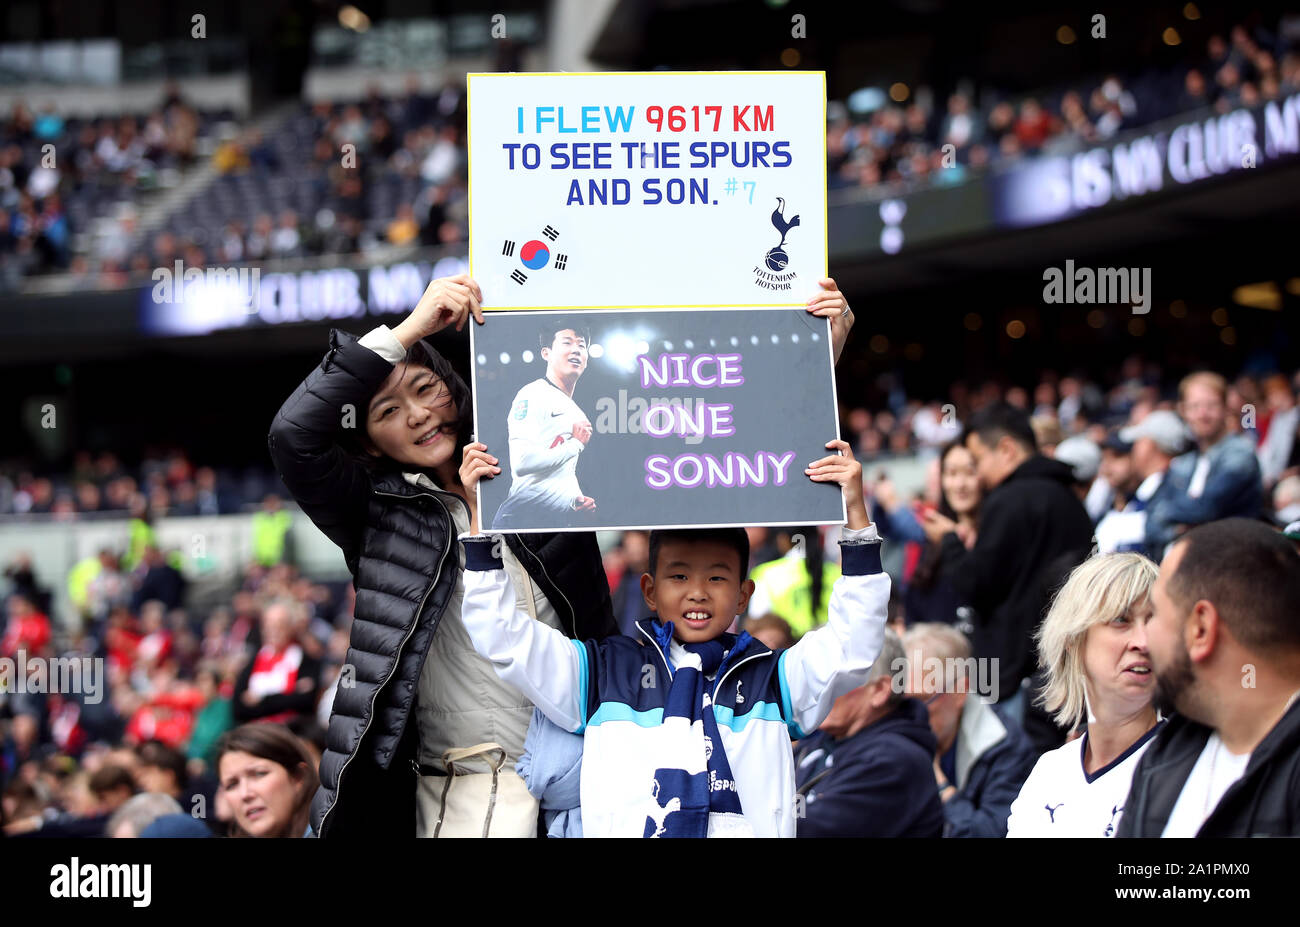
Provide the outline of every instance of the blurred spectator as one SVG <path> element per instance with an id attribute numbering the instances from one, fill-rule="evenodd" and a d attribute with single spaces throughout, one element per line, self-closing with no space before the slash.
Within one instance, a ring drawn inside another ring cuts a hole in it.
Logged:
<path id="1" fill-rule="evenodd" d="M 5 567 L 4 576 L 9 581 L 12 592 L 23 596 L 39 611 L 48 613 L 50 605 L 50 593 L 37 582 L 30 553 L 22 552 L 16 555 L 11 563 Z"/>
<path id="2" fill-rule="evenodd" d="M 743 627 L 746 632 L 773 650 L 780 650 L 793 646 L 795 642 L 793 635 L 787 622 L 778 616 L 767 614 L 746 621 Z"/>
<path id="3" fill-rule="evenodd" d="M 1055 449 L 1054 459 L 1069 466 L 1072 479 L 1072 489 L 1084 506 L 1091 521 L 1095 523 L 1110 508 L 1114 495 L 1104 479 L 1098 479 L 1103 454 L 1095 441 L 1082 435 L 1075 435 L 1060 442 Z"/>
<path id="4" fill-rule="evenodd" d="M 222 735 L 234 725 L 234 720 L 231 697 L 222 693 L 222 682 L 216 662 L 199 666 L 195 678 L 203 706 L 196 715 L 192 732 L 186 752 L 188 759 L 199 763 L 198 769 L 215 768 L 217 742 Z"/>
<path id="5" fill-rule="evenodd" d="M 121 572 L 116 554 L 109 549 L 102 549 L 96 557 L 90 561 L 92 565 L 85 578 L 84 592 L 80 602 L 77 595 L 72 593 L 74 576 L 69 576 L 69 590 L 74 602 L 80 605 L 85 615 L 98 622 L 104 620 L 113 607 L 129 604 L 132 591 L 129 578 Z"/>
<path id="6" fill-rule="evenodd" d="M 975 689 L 979 677 L 969 640 L 960 631 L 945 624 L 912 624 L 903 640 L 909 671 L 908 694 L 925 704 L 937 743 L 933 764 L 933 773 L 943 805 L 945 837 L 1005 837 L 1010 807 L 1037 759 L 1035 752 L 1018 725 L 1004 722 Z"/>
<path id="7" fill-rule="evenodd" d="M 1300 426 L 1300 411 L 1290 384 L 1284 376 L 1276 375 L 1268 378 L 1263 387 L 1268 416 L 1261 429 L 1261 439 L 1257 452 L 1263 486 L 1270 490 L 1286 468 L 1296 443 L 1297 430 Z"/>
<path id="8" fill-rule="evenodd" d="M 237 721 L 261 720 L 283 722 L 295 716 L 312 714 L 319 694 L 320 661 L 306 653 L 297 641 L 303 625 L 297 606 L 285 602 L 274 602 L 264 610 L 261 623 L 262 645 L 251 662 L 240 675 L 234 687 L 232 710 Z"/>
<path id="9" fill-rule="evenodd" d="M 412 208 L 409 204 L 403 204 L 398 207 L 397 214 L 393 221 L 388 224 L 386 234 L 387 239 L 390 244 L 398 246 L 408 245 L 417 239 L 420 230 Z"/>
<path id="10" fill-rule="evenodd" d="M 1036 151 L 1041 148 L 1048 138 L 1060 130 L 1060 122 L 1045 110 L 1037 100 L 1031 97 L 1022 103 L 1013 131 L 1021 149 L 1029 151 Z"/>
<path id="11" fill-rule="evenodd" d="M 180 814 L 182 810 L 176 799 L 169 795 L 154 793 L 145 793 L 136 795 L 115 811 L 109 820 L 105 830 L 109 838 L 137 838 L 152 822 L 165 815 Z"/>
<path id="12" fill-rule="evenodd" d="M 746 531 L 750 544 L 750 558 L 749 569 L 751 570 L 759 564 L 768 562 L 782 555 L 777 545 L 774 530 L 764 527 L 746 527 Z"/>
<path id="13" fill-rule="evenodd" d="M 968 603 L 961 599 L 949 579 L 944 576 L 943 540 L 930 540 L 922 526 L 933 512 L 953 523 L 954 531 L 968 550 L 975 543 L 978 515 L 982 494 L 972 455 L 963 443 L 955 442 L 947 447 L 940 458 L 940 497 L 938 506 L 919 504 L 915 511 L 898 505 L 895 490 L 886 480 L 874 487 L 875 496 L 886 516 L 876 515 L 886 536 L 918 541 L 923 544 L 909 574 L 905 566 L 903 599 L 905 622 L 910 625 L 917 622 L 970 625 L 972 617 Z"/>
<path id="14" fill-rule="evenodd" d="M 211 838 L 215 835 L 202 821 L 190 814 L 180 813 L 178 814 L 166 814 L 156 818 L 139 832 L 138 837 L 144 839 L 161 838 L 165 839 L 188 838 Z"/>
<path id="15" fill-rule="evenodd" d="M 319 784 L 317 768 L 302 743 L 281 724 L 244 724 L 225 734 L 219 743 L 217 762 L 221 792 L 233 814 L 232 836 L 265 837 L 302 837 L 310 834 L 309 823 L 310 804 Z"/>
<path id="16" fill-rule="evenodd" d="M 827 621 L 830 588 L 841 573 L 838 564 L 826 557 L 819 527 L 809 526 L 798 530 L 788 551 L 781 558 L 758 566 L 751 571 L 750 578 L 756 585 L 748 609 L 755 615 L 775 614 L 787 621 L 796 637 Z"/>
<path id="17" fill-rule="evenodd" d="M 641 587 L 641 577 L 648 569 L 649 556 L 648 531 L 627 531 L 622 536 L 619 548 L 622 556 L 623 570 L 620 576 L 611 584 L 614 615 L 621 633 L 635 636 L 635 624 L 647 615 Z"/>
<path id="18" fill-rule="evenodd" d="M 29 597 L 24 594 L 16 593 L 9 596 L 7 604 L 7 621 L 4 634 L 0 641 L 0 656 L 14 658 L 21 650 L 30 658 L 47 656 L 47 648 L 51 640 L 51 626 L 48 616 L 38 611 Z"/>
<path id="19" fill-rule="evenodd" d="M 1277 524 L 1285 526 L 1300 519 L 1300 476 L 1294 475 L 1283 478 L 1278 483 L 1273 494 L 1273 501 L 1275 512 L 1274 519 Z"/>
<path id="20" fill-rule="evenodd" d="M 153 740 L 142 744 L 138 749 L 139 763 L 135 771 L 136 782 L 142 792 L 168 795 L 178 801 L 186 800 L 188 777 L 184 755 L 160 741 Z"/>
<path id="21" fill-rule="evenodd" d="M 1046 685 L 1040 700 L 1060 726 L 1070 731 L 1087 722 L 1083 735 L 1041 756 L 1014 802 L 1007 823 L 1008 837 L 1114 837 L 1126 807 L 1126 798 L 1137 763 L 1159 729 L 1160 718 L 1153 703 L 1155 679 L 1147 646 L 1146 627 L 1153 609 L 1150 592 L 1158 574 L 1154 563 L 1138 553 L 1097 554 L 1074 569 L 1056 596 L 1037 634 L 1039 663 L 1045 668 Z"/>
<path id="22" fill-rule="evenodd" d="M 1000 702 L 1009 720 L 1019 723 L 1026 713 L 1021 685 L 1035 671 L 1030 638 L 1039 621 L 1049 590 L 1091 547 L 1092 527 L 1084 508 L 1070 488 L 1073 478 L 1067 465 L 1038 455 L 1027 413 L 999 403 L 977 412 L 968 425 L 965 443 L 972 456 L 984 496 L 974 545 L 968 549 L 957 533 L 957 523 L 934 512 L 926 517 L 925 530 L 931 541 L 942 544 L 943 575 L 949 579 L 960 600 L 970 603 L 978 617 L 971 636 L 977 658 L 998 660 Z M 1041 731 L 1038 736 L 1049 746 L 1055 734 Z"/>
<path id="23" fill-rule="evenodd" d="M 1172 490 L 1165 477 L 1172 459 L 1183 452 L 1187 442 L 1186 427 L 1174 413 L 1166 410 L 1155 410 L 1143 418 L 1138 424 L 1121 429 L 1109 443 L 1107 453 L 1112 456 L 1110 479 L 1123 503 L 1122 507 L 1108 512 L 1097 526 L 1096 537 L 1100 553 L 1127 552 L 1142 552 L 1155 559 L 1156 554 L 1148 544 L 1147 509 Z"/>
<path id="24" fill-rule="evenodd" d="M 298 256 L 302 255 L 301 238 L 299 230 L 297 217 L 293 210 L 284 210 L 280 215 L 277 226 L 270 236 L 270 250 L 273 257 L 281 258 Z"/>
<path id="25" fill-rule="evenodd" d="M 30 836 L 45 838 L 105 838 L 109 818 L 135 794 L 136 788 L 132 774 L 119 766 L 105 765 L 89 775 L 82 773 L 77 786 L 84 784 L 84 800 L 67 800 L 64 812 L 51 817 L 29 818 Z M 12 834 L 24 832 L 16 829 L 7 832 Z"/>
<path id="26" fill-rule="evenodd" d="M 1031 427 L 1033 431 L 1041 453 L 1048 457 L 1056 458 L 1056 449 L 1065 439 L 1064 433 L 1053 409 L 1049 414 L 1035 414 L 1031 419 Z"/>
<path id="27" fill-rule="evenodd" d="M 903 694 L 906 666 L 903 648 L 896 634 L 887 627 L 882 650 L 864 685 L 838 698 L 817 732 L 799 742 L 796 757 L 796 793 L 805 803 L 797 828 L 798 837 L 941 837 L 944 825 L 942 804 L 934 784 L 933 767 L 936 745 L 924 704 Z"/>
<path id="28" fill-rule="evenodd" d="M 1254 517 L 1259 516 L 1262 497 L 1260 469 L 1252 440 L 1244 434 L 1230 434 L 1227 425 L 1228 416 L 1236 417 L 1237 413 L 1226 406 L 1228 386 L 1222 375 L 1208 372 L 1197 372 L 1185 377 L 1179 387 L 1179 413 L 1190 429 L 1197 449 L 1172 460 L 1167 477 L 1171 485 L 1169 493 L 1147 509 L 1149 543 L 1160 552 L 1189 526 L 1233 516 Z"/>
<path id="29" fill-rule="evenodd" d="M 178 607 L 182 603 L 185 587 L 185 580 L 179 571 L 167 562 L 161 550 L 153 544 L 148 544 L 144 549 L 141 566 L 135 571 L 136 588 L 130 602 L 132 610 L 138 610 L 145 601 L 160 601 L 166 609 Z"/>

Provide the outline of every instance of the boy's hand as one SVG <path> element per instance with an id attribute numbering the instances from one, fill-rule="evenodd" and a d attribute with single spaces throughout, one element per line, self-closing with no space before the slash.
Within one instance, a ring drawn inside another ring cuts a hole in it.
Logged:
<path id="1" fill-rule="evenodd" d="M 439 278 L 432 281 L 409 316 L 393 330 L 395 337 L 408 349 L 415 341 L 433 334 L 453 324 L 458 332 L 462 330 L 467 319 L 472 313 L 479 325 L 483 323 L 481 287 L 467 274 L 460 274 L 451 277 Z"/>
<path id="2" fill-rule="evenodd" d="M 481 533 L 477 501 L 477 485 L 482 478 L 490 479 L 501 472 L 498 460 L 487 452 L 486 444 L 475 442 L 465 446 L 463 453 L 463 461 L 459 471 L 460 480 L 466 492 L 466 496 L 471 518 L 470 533 L 475 534 Z"/>
<path id="3" fill-rule="evenodd" d="M 836 449 L 840 453 L 825 457 L 811 463 L 804 471 L 812 481 L 839 483 L 845 499 L 848 518 L 847 529 L 856 530 L 868 527 L 871 523 L 868 516 L 864 499 L 861 464 L 854 459 L 849 443 L 841 440 L 834 440 L 826 444 L 827 448 Z"/>
<path id="4" fill-rule="evenodd" d="M 833 278 L 824 278 L 818 282 L 822 289 L 808 301 L 807 310 L 812 314 L 830 319 L 835 362 L 838 362 L 854 320 L 854 316 L 843 294 L 839 290 Z"/>

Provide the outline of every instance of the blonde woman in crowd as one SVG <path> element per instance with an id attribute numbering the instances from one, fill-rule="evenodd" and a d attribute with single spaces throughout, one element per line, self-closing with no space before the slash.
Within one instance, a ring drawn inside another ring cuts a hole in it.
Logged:
<path id="1" fill-rule="evenodd" d="M 1155 563 L 1135 552 L 1095 555 L 1076 568 L 1058 593 L 1037 635 L 1039 660 L 1048 680 L 1039 701 L 1060 725 L 1074 729 L 1085 722 L 1084 734 L 1041 756 L 1010 809 L 1008 837 L 1109 837 L 1117 831 L 1135 766 L 1162 722 L 1153 704 L 1155 684 L 1144 628 L 1153 611 L 1149 594 L 1158 574 Z"/>

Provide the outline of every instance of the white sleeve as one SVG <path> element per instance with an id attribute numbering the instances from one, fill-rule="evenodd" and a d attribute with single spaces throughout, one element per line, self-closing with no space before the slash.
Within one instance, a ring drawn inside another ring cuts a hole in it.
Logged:
<path id="1" fill-rule="evenodd" d="M 550 447 L 545 434 L 545 426 L 549 418 L 548 411 L 543 404 L 522 396 L 522 390 L 512 405 L 507 421 L 510 459 L 514 473 L 521 476 L 552 469 L 570 458 L 578 455 L 583 449 L 582 443 L 570 435 L 555 447 Z M 520 401 L 526 403 L 521 410 Z"/>
<path id="2" fill-rule="evenodd" d="M 863 684 L 883 646 L 891 583 L 880 564 L 878 535 L 872 526 L 841 544 L 844 575 L 833 586 L 827 624 L 808 632 L 792 647 L 781 654 L 778 665 L 784 715 L 795 737 L 803 737 L 817 729 L 838 697 Z M 868 542 L 855 543 L 860 538 Z"/>
<path id="3" fill-rule="evenodd" d="M 466 569 L 464 574 L 465 596 L 462 611 L 463 623 L 477 652 L 492 663 L 499 677 L 520 691 L 553 722 L 568 731 L 579 731 L 585 721 L 581 694 L 585 680 L 586 651 L 581 642 L 571 640 L 562 632 L 533 619 L 517 600 L 513 585 L 499 558 L 492 558 L 490 551 L 499 538 L 479 535 L 465 538 Z"/>
<path id="4" fill-rule="evenodd" d="M 406 350 L 386 325 L 380 325 L 363 336 L 358 340 L 359 344 L 373 351 L 390 363 L 395 365 L 404 361 L 406 356 Z"/>

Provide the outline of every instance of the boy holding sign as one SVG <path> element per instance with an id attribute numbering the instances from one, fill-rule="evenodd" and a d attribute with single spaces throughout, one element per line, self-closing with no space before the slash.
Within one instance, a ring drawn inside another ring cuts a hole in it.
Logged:
<path id="1" fill-rule="evenodd" d="M 557 725 L 584 736 L 581 806 L 585 836 L 794 836 L 798 814 L 791 740 L 817 729 L 837 697 L 863 684 L 882 646 L 891 581 L 880 567 L 879 538 L 863 502 L 861 469 L 844 441 L 827 443 L 839 452 L 813 462 L 804 472 L 811 481 L 839 483 L 849 515 L 841 542 L 844 574 L 833 588 L 828 625 L 808 633 L 795 646 L 777 653 L 749 636 L 725 631 L 746 606 L 754 585 L 747 577 L 748 539 L 743 529 L 665 530 L 650 534 L 649 571 L 640 578 L 646 606 L 659 617 L 637 623 L 638 637 L 620 636 L 579 643 L 531 619 L 517 601 L 499 556 L 499 543 L 480 533 L 477 507 L 471 506 L 471 531 L 465 538 L 466 572 L 464 623 L 477 652 L 491 662 L 501 679 L 516 687 Z M 482 444 L 466 446 L 460 476 L 467 489 L 500 471 Z"/>

